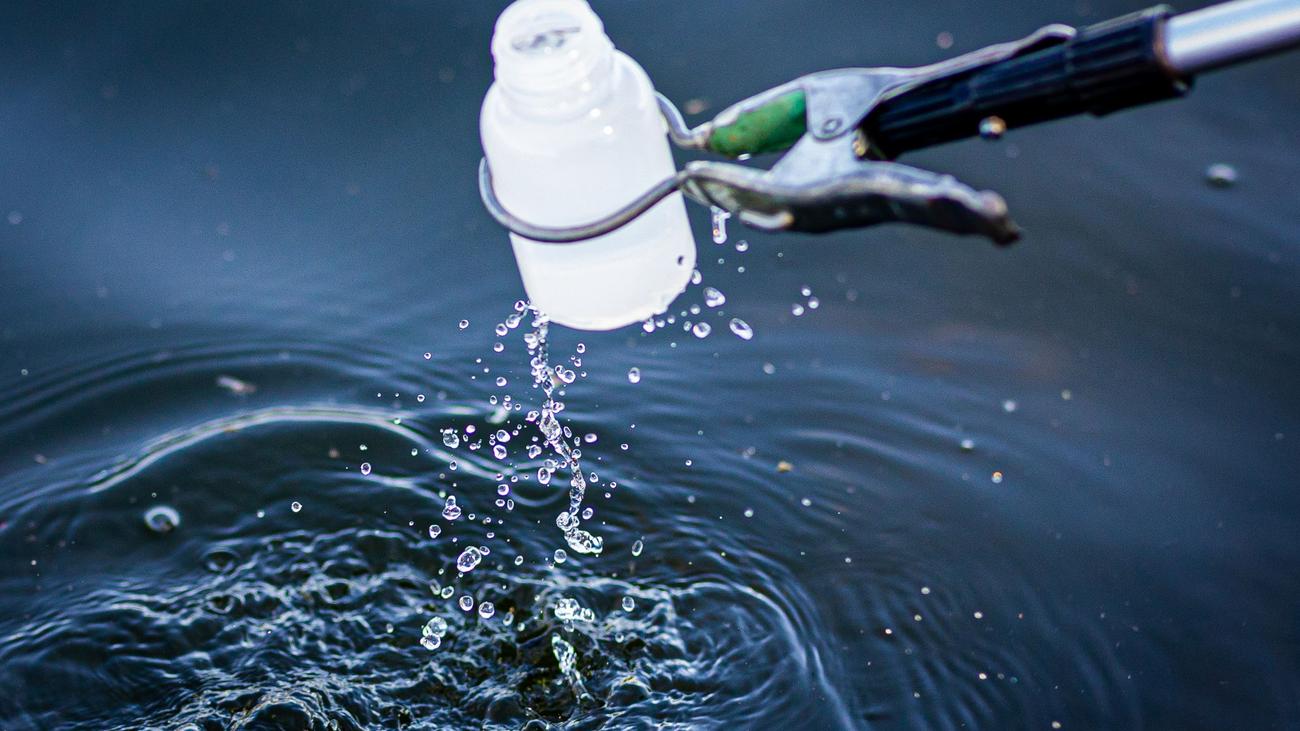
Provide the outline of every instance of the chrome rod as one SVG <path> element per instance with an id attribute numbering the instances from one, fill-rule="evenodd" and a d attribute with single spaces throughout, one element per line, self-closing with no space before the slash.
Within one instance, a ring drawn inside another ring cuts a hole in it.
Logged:
<path id="1" fill-rule="evenodd" d="M 1167 21 L 1165 31 L 1165 57 L 1174 70 L 1190 75 L 1244 61 L 1300 45 L 1300 0 L 1235 0 L 1174 16 Z"/>

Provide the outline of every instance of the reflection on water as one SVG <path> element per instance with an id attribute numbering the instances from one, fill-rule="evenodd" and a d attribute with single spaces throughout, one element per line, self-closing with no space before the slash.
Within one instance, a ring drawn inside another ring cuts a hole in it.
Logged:
<path id="1" fill-rule="evenodd" d="M 581 373 L 556 421 L 582 441 L 584 528 L 605 540 L 598 556 L 571 549 L 554 522 L 569 511 L 568 474 L 544 484 L 527 345 L 494 333 L 502 307 L 520 294 L 507 240 L 482 211 L 472 182 L 479 152 L 474 123 L 491 68 L 470 39 L 487 39 L 499 7 L 469 3 L 302 6 L 283 4 L 92 7 L 44 3 L 8 9 L 0 28 L 1 119 L 0 250 L 0 728 L 274 728 L 1291 728 L 1300 723 L 1296 639 L 1300 365 L 1300 216 L 1292 197 L 1300 113 L 1290 86 L 1292 58 L 1203 80 L 1188 101 L 928 151 L 915 162 L 1003 192 L 1027 233 L 1012 250 L 901 228 L 819 237 L 776 237 L 732 228 L 728 246 L 710 244 L 708 211 L 695 211 L 701 276 L 661 322 L 604 335 L 550 330 L 551 366 Z M 960 52 L 1058 20 L 1084 22 L 1138 8 L 1121 3 L 1022 3 L 996 18 L 977 6 L 755 3 L 744 34 L 699 3 L 620 3 L 601 9 L 610 32 L 671 97 L 724 103 L 820 66 L 937 61 L 936 34 Z M 1221 162 L 1237 172 L 1231 188 L 1206 185 L 1205 169 Z M 746 61 L 700 66 L 689 48 Z M 523 402 L 505 425 L 504 392 Z"/>

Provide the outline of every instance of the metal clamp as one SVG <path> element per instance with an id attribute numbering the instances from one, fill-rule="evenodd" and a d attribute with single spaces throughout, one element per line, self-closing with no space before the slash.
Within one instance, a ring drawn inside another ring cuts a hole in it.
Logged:
<path id="1" fill-rule="evenodd" d="M 607 217 L 582 226 L 556 227 L 537 226 L 512 215 L 496 197 L 486 159 L 480 164 L 480 193 L 490 214 L 504 227 L 526 238 L 549 243 L 578 242 L 606 234 L 629 222 L 678 189 L 696 202 L 724 209 L 745 224 L 762 230 L 820 232 L 892 222 L 912 223 L 955 233 L 981 235 L 1003 245 L 1019 237 L 1004 200 L 995 192 L 974 190 L 951 177 L 880 159 L 860 124 L 884 101 L 928 83 L 1069 41 L 1076 32 L 1068 26 L 1050 25 L 1018 41 L 991 46 L 936 64 L 914 68 L 862 68 L 833 70 L 807 75 L 733 105 L 700 127 L 688 128 L 676 107 L 661 95 L 659 101 L 673 143 L 685 149 L 707 150 L 734 157 L 789 149 L 770 170 L 722 162 L 695 161 Z"/>

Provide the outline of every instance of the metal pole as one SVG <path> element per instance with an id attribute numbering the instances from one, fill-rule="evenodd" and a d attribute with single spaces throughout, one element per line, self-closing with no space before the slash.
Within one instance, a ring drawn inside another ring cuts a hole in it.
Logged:
<path id="1" fill-rule="evenodd" d="M 1199 10 L 1173 16 L 1167 22 L 1165 30 L 1165 57 L 1174 70 L 1189 75 L 1248 60 L 1300 44 L 1300 0 L 1235 0 Z"/>

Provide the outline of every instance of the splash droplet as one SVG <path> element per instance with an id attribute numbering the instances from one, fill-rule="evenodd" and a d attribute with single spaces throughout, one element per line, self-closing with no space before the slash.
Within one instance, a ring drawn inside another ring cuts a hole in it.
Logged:
<path id="1" fill-rule="evenodd" d="M 462 610 L 467 612 L 472 610 L 474 605 L 474 599 L 469 595 L 462 595 L 458 600 L 458 605 Z"/>
<path id="2" fill-rule="evenodd" d="M 428 534 L 431 539 L 435 539 L 439 537 L 442 531 L 441 527 L 436 524 L 431 524 L 428 529 Z"/>
<path id="3" fill-rule="evenodd" d="M 634 557 L 640 556 L 644 548 L 644 544 L 642 540 L 638 539 L 632 544 L 631 552 Z"/>
<path id="4" fill-rule="evenodd" d="M 367 476 L 371 474 L 372 469 L 371 464 L 367 462 L 363 462 L 360 467 L 361 474 Z"/>
<path id="5" fill-rule="evenodd" d="M 693 334 L 698 338 L 706 338 L 711 332 L 711 327 L 708 323 L 702 322 L 697 322 L 692 328 Z"/>
<path id="6" fill-rule="evenodd" d="M 737 336 L 744 340 L 748 340 L 752 339 L 754 334 L 752 328 L 744 321 L 738 318 L 732 318 L 729 324 L 731 331 Z"/>
<path id="7" fill-rule="evenodd" d="M 457 560 L 457 569 L 462 573 L 466 573 L 473 570 L 482 560 L 482 552 L 477 548 L 471 546 L 465 549 L 460 555 Z"/>
<path id="8" fill-rule="evenodd" d="M 632 612 L 635 607 L 635 600 L 630 596 L 623 596 L 621 603 L 622 609 L 626 612 Z"/>
<path id="9" fill-rule="evenodd" d="M 302 508 L 302 504 L 297 501 L 291 502 L 291 510 L 295 513 L 299 512 Z"/>
<path id="10" fill-rule="evenodd" d="M 453 521 L 460 517 L 462 513 L 462 509 L 457 504 L 455 496 L 447 496 L 442 514 L 446 520 Z"/>
<path id="11" fill-rule="evenodd" d="M 641 370 L 637 367 L 633 367 L 629 369 L 627 376 L 630 383 L 636 384 L 640 382 L 641 378 Z"/>
<path id="12" fill-rule="evenodd" d="M 478 613 L 481 618 L 486 620 L 491 618 L 495 613 L 495 607 L 493 603 L 488 601 L 483 601 L 478 608 Z"/>
<path id="13" fill-rule="evenodd" d="M 715 308 L 723 305 L 726 301 L 725 295 L 720 291 L 712 287 L 706 287 L 704 291 L 705 300 L 705 304 L 710 307 Z"/>
<path id="14" fill-rule="evenodd" d="M 458 324 L 459 329 L 463 330 L 467 328 L 470 324 L 467 319 L 462 319 Z"/>
<path id="15" fill-rule="evenodd" d="M 564 564 L 567 560 L 567 554 L 565 550 L 561 548 L 557 548 L 554 552 L 553 557 L 555 564 Z"/>
<path id="16" fill-rule="evenodd" d="M 181 519 L 179 514 L 175 509 L 168 506 L 155 506 L 147 511 L 144 516 L 144 521 L 147 527 L 155 533 L 164 534 L 169 533 L 179 526 Z"/>

